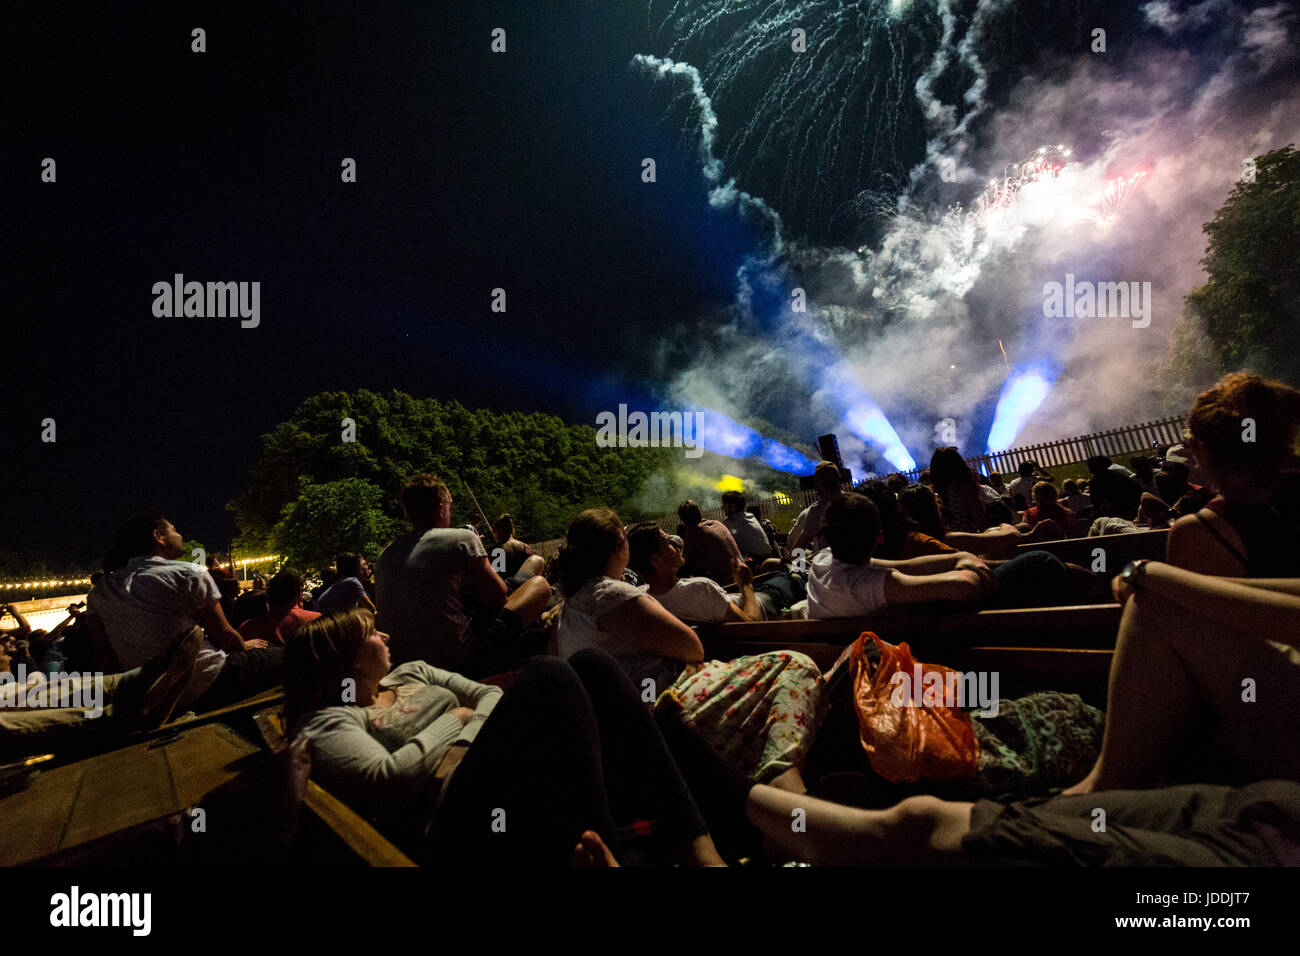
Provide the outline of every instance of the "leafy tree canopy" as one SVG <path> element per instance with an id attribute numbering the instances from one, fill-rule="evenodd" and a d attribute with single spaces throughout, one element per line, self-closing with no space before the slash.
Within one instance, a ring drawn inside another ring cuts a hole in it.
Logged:
<path id="1" fill-rule="evenodd" d="M 1239 181 L 1213 220 L 1202 227 L 1209 238 L 1203 265 L 1209 276 L 1208 282 L 1189 293 L 1186 301 L 1202 322 L 1222 369 L 1248 368 L 1300 385 L 1300 240 L 1300 154 L 1292 145 L 1256 157 L 1253 183 L 1248 175 Z"/>
<path id="2" fill-rule="evenodd" d="M 539 541 L 562 536 L 572 518 L 582 509 L 604 503 L 624 511 L 652 473 L 671 467 L 675 449 L 598 448 L 593 426 L 567 424 L 553 415 L 468 409 L 457 402 L 415 398 L 396 390 L 385 395 L 363 390 L 323 392 L 304 401 L 289 419 L 266 434 L 246 492 L 229 504 L 239 531 L 235 550 L 250 553 L 277 547 L 310 568 L 347 546 L 374 555 L 374 545 L 361 542 L 366 535 L 392 534 L 402 521 L 396 493 L 409 476 L 426 470 L 444 479 L 453 494 L 453 524 L 482 523 L 467 488 L 472 490 L 490 520 L 510 511 L 521 537 Z M 306 525 L 313 520 L 331 522 L 348 506 L 376 513 L 359 515 L 356 527 L 339 524 L 312 533 Z M 359 538 L 352 545 L 335 536 L 345 533 Z M 377 518 L 380 513 L 392 521 L 387 527 Z"/>

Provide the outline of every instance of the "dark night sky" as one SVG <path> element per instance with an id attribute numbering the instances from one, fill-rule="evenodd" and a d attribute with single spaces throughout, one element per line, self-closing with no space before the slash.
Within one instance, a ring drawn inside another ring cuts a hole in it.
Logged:
<path id="1" fill-rule="evenodd" d="M 729 278 L 749 239 L 730 217 L 701 215 L 704 185 L 691 155 L 657 126 L 645 85 L 628 77 L 628 58 L 648 46 L 643 27 L 616 4 L 518 3 L 113 4 L 90 8 L 34 2 L 8 5 L 3 42 L 4 189 L 0 313 L 4 326 L 4 481 L 0 547 L 94 561 L 121 520 L 140 510 L 165 511 L 187 536 L 220 545 L 234 530 L 223 505 L 241 491 L 261 436 L 310 394 L 327 389 L 394 388 L 496 409 L 536 409 L 587 422 L 636 372 L 668 316 L 682 316 L 730 293 Z M 195 281 L 261 281 L 261 326 L 245 330 L 236 319 L 154 318 L 151 287 L 178 272 Z M 656 155 L 662 189 L 640 183 L 640 158 Z M 507 289 L 509 313 L 489 311 L 491 288 Z M 340 182 L 341 158 L 357 159 L 358 183 Z M 490 53 L 490 31 L 507 29 L 508 53 Z M 58 184 L 40 183 L 40 162 L 56 158 Z M 208 52 L 191 53 L 190 29 L 206 28 Z M 41 419 L 56 419 L 57 443 L 41 443 Z"/>

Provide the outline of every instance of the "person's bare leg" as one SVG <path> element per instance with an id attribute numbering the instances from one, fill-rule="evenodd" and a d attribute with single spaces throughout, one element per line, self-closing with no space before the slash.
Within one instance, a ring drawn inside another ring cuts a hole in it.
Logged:
<path id="1" fill-rule="evenodd" d="M 701 867 L 726 867 L 726 863 L 719 854 L 710 835 L 706 833 L 679 849 L 678 857 L 681 863 L 686 866 Z"/>
<path id="2" fill-rule="evenodd" d="M 792 767 L 770 781 L 770 786 L 797 794 L 808 793 L 808 788 L 798 768 Z"/>
<path id="3" fill-rule="evenodd" d="M 1110 673 L 1105 728 L 1101 752 L 1090 774 L 1064 794 L 1078 794 L 1111 789 L 1137 789 L 1151 786 L 1160 775 L 1179 740 L 1188 729 L 1202 701 L 1213 705 L 1221 695 L 1213 679 L 1216 667 L 1221 667 L 1229 643 L 1240 639 L 1225 628 L 1209 623 L 1151 592 L 1137 592 L 1125 607 Z M 1220 698 L 1215 709 L 1226 708 Z"/>
<path id="4" fill-rule="evenodd" d="M 545 608 L 551 596 L 550 584 L 542 577 L 533 577 L 526 581 L 510 595 L 505 606 L 519 616 L 525 626 L 529 624 L 539 616 Z"/>
<path id="5" fill-rule="evenodd" d="M 583 832 L 579 842 L 574 848 L 573 867 L 606 867 L 615 868 L 620 866 L 617 860 L 596 831 L 589 830 Z"/>
<path id="6" fill-rule="evenodd" d="M 520 567 L 518 573 L 530 572 L 534 577 L 544 574 L 546 561 L 541 555 L 534 554 L 527 557 Z"/>
<path id="7" fill-rule="evenodd" d="M 943 801 L 932 797 L 913 797 L 887 810 L 873 811 L 856 809 L 762 785 L 751 789 L 746 810 L 751 821 L 762 830 L 765 836 L 788 857 L 820 865 L 857 865 L 934 862 L 955 862 L 960 858 L 962 837 L 970 830 L 971 803 Z"/>

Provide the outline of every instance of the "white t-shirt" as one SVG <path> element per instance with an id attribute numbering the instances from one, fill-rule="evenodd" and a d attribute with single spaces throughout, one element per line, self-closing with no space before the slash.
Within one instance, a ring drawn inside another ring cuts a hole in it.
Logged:
<path id="1" fill-rule="evenodd" d="M 808 601 L 808 618 L 823 619 L 866 616 L 881 612 L 886 609 L 885 582 L 890 570 L 868 564 L 858 565 L 835 560 L 829 549 L 824 549 L 812 557 L 807 589 Z"/>
<path id="2" fill-rule="evenodd" d="M 676 580 L 672 589 L 663 594 L 651 594 L 658 602 L 683 622 L 720 623 L 726 620 L 728 604 L 739 602 L 740 595 L 728 595 L 723 588 L 711 579 L 702 576 Z"/>
<path id="3" fill-rule="evenodd" d="M 763 557 L 770 555 L 772 550 L 765 531 L 757 518 L 747 512 L 741 512 L 725 517 L 722 522 L 732 534 L 742 554 Z"/>
<path id="4" fill-rule="evenodd" d="M 169 650 L 181 636 L 200 623 L 199 611 L 221 598 L 216 583 L 203 566 L 151 555 L 132 558 L 124 567 L 102 578 L 87 597 L 87 607 L 97 615 L 103 624 L 110 643 L 124 669 L 135 668 Z M 183 705 L 195 700 L 213 684 L 226 661 L 226 653 L 205 639 L 197 659 L 193 676 L 180 701 Z"/>
<path id="5" fill-rule="evenodd" d="M 1037 483 L 1038 479 L 1033 476 L 1027 477 L 1020 477 L 1014 480 L 1007 485 L 1008 496 L 1014 499 L 1015 495 L 1020 494 L 1025 498 L 1027 506 L 1033 506 L 1032 491 L 1033 485 Z"/>
<path id="6" fill-rule="evenodd" d="M 599 648 L 609 653 L 640 688 L 640 682 L 647 677 L 656 682 L 656 694 L 668 688 L 681 672 L 682 664 L 628 643 L 617 635 L 599 630 L 598 623 L 601 617 L 630 600 L 646 595 L 646 589 L 601 575 L 589 581 L 576 593 L 565 600 L 557 627 L 557 643 L 560 656 L 566 658 L 585 648 Z"/>

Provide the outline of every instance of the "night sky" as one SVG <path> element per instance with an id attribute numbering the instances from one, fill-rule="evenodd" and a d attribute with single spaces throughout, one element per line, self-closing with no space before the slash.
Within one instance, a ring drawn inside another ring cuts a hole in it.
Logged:
<path id="1" fill-rule="evenodd" d="M 166 513 L 186 537 L 224 548 L 236 530 L 224 506 L 243 491 L 262 436 L 320 390 L 394 389 L 501 411 L 534 410 L 589 424 L 605 409 L 712 407 L 738 420 L 756 415 L 808 443 L 834 429 L 854 467 L 877 466 L 888 441 L 928 458 L 936 421 L 954 419 L 964 451 L 983 452 L 998 401 L 1011 381 L 1043 376 L 1049 392 L 1016 418 L 1017 441 L 1049 440 L 1181 412 L 1157 409 L 1150 363 L 1162 356 L 1206 249 L 1202 228 L 1233 189 L 1244 158 L 1300 140 L 1295 5 L 1249 0 L 1199 4 L 1097 0 L 967 0 L 954 33 L 926 0 L 639 0 L 358 3 L 128 3 L 96 5 L 9 1 L 0 25 L 0 320 L 4 323 L 0 551 L 37 551 L 93 568 L 119 523 L 142 510 Z M 1068 186 L 1013 207 L 1011 223 L 985 220 L 977 256 L 945 217 L 1046 143 L 1073 147 Z M 1041 288 L 1068 275 L 1152 284 L 1157 318 L 1141 331 L 1122 321 L 1065 324 L 1043 318 Z M 153 286 L 181 272 L 189 282 L 261 282 L 260 327 L 233 318 L 155 318 Z M 1094 201 L 1108 182 L 1141 172 L 1144 184 L 1103 228 L 1057 214 Z M 788 296 L 804 286 L 817 314 L 794 316 Z M 791 58 L 793 25 L 808 26 L 806 59 Z M 664 81 L 638 53 L 685 68 Z M 937 175 L 940 154 L 958 159 L 955 182 Z M 641 181 L 642 158 L 657 160 L 657 183 Z M 491 312 L 492 289 L 506 289 L 508 312 Z M 493 28 L 506 29 L 507 53 L 491 52 Z M 57 183 L 41 182 L 43 158 L 57 161 Z M 344 157 L 357 161 L 357 183 L 340 180 Z M 206 53 L 191 52 L 193 28 L 206 30 Z M 42 420 L 55 419 L 57 442 L 42 442 Z M 1110 35 L 1106 52 L 1091 49 L 1098 25 Z"/>
<path id="2" fill-rule="evenodd" d="M 393 388 L 487 408 L 541 410 L 588 423 L 629 380 L 668 316 L 689 313 L 728 291 L 729 260 L 745 245 L 744 228 L 724 217 L 700 216 L 704 188 L 687 152 L 661 129 L 626 67 L 633 52 L 646 48 L 645 27 L 615 4 L 509 4 L 140 4 L 82 7 L 40 2 L 10 5 L 4 28 L 4 222 L 0 304 L 4 325 L 4 489 L 0 547 L 94 562 L 119 522 L 139 510 L 161 510 L 187 535 L 216 546 L 234 532 L 223 505 L 241 491 L 261 436 L 308 396 L 324 389 Z M 243 330 L 236 318 L 154 318 L 152 286 L 180 272 L 190 281 L 261 281 L 261 326 Z M 638 176 L 643 155 L 658 157 L 660 179 L 681 180 L 683 188 L 649 190 Z M 490 312 L 490 291 L 507 289 L 508 313 Z M 507 29 L 507 54 L 488 49 L 496 25 Z M 40 183 L 41 160 L 57 161 L 57 184 Z M 190 52 L 194 26 L 207 30 L 207 53 Z M 357 161 L 357 183 L 340 182 L 342 158 Z M 41 442 L 41 420 L 56 419 L 57 442 Z"/>

